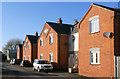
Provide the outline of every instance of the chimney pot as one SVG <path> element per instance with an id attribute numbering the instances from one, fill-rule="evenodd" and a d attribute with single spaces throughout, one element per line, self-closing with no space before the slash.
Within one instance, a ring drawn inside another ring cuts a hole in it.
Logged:
<path id="1" fill-rule="evenodd" d="M 77 19 L 76 21 L 75 19 L 74 25 L 78 23 Z"/>
<path id="2" fill-rule="evenodd" d="M 38 36 L 38 32 L 37 33 L 36 31 L 35 36 Z"/>
<path id="3" fill-rule="evenodd" d="M 60 24 L 62 24 L 62 21 L 60 17 L 58 20 L 59 25 Z"/>

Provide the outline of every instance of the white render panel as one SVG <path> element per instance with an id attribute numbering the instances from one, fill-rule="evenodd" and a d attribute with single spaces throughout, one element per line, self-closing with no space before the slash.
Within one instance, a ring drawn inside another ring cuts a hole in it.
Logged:
<path id="1" fill-rule="evenodd" d="M 69 51 L 78 51 L 79 49 L 79 33 L 77 32 L 78 33 L 71 34 L 69 37 Z M 73 40 L 73 37 L 72 36 L 76 37 L 75 38 L 74 42 Z"/>
<path id="2" fill-rule="evenodd" d="M 78 51 L 79 49 L 79 35 L 80 34 L 76 33 L 74 34 L 73 34 L 75 38 L 74 43 L 74 51 Z"/>
<path id="3" fill-rule="evenodd" d="M 74 46 L 73 48 L 74 44 L 72 43 L 74 43 L 72 39 L 72 35 L 73 34 L 69 35 L 69 51 L 73 51 L 73 50 Z"/>

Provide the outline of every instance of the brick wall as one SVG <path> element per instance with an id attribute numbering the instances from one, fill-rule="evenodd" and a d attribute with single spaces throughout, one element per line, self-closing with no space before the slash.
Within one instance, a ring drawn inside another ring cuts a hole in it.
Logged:
<path id="1" fill-rule="evenodd" d="M 95 5 L 93 5 L 89 10 L 89 11 L 86 15 L 82 21 L 80 25 L 79 34 L 79 51 L 78 55 L 79 61 L 79 74 L 82 75 L 83 75 L 91 77 L 109 77 L 114 76 L 114 36 L 113 38 L 109 38 L 103 37 L 103 33 L 106 32 L 110 32 L 114 33 L 114 13 L 112 11 L 105 9 L 102 8 Z M 95 15 L 99 15 L 99 26 L 100 32 L 92 34 L 90 34 L 89 25 L 89 18 L 94 17 L 92 16 L 97 16 Z M 89 53 L 90 48 L 100 48 L 100 64 L 96 65 L 95 63 L 94 65 L 90 64 L 90 51 Z"/>
<path id="2" fill-rule="evenodd" d="M 68 38 L 69 40 L 68 35 L 63 35 L 61 34 L 59 38 L 60 38 L 60 69 L 63 69 L 64 71 L 64 67 L 66 71 L 68 68 Z"/>
<path id="3" fill-rule="evenodd" d="M 41 34 L 38 40 L 38 56 L 37 54 L 39 60 L 40 58 L 40 54 L 43 54 L 43 59 L 45 59 L 49 61 L 50 60 L 49 57 L 50 59 L 49 54 L 52 53 L 53 53 L 53 62 L 55 66 L 55 68 L 59 69 L 58 68 L 58 36 L 56 32 L 55 32 L 46 22 L 42 32 L 41 33 Z M 53 34 L 53 44 L 50 44 L 49 41 L 49 35 L 52 34 Z M 43 46 L 40 46 L 40 38 L 43 38 Z M 46 33 L 44 33 L 44 30 L 47 28 L 49 31 Z"/>
<path id="4" fill-rule="evenodd" d="M 21 59 L 22 61 L 23 57 L 23 48 L 22 47 L 20 48 L 19 44 L 17 47 L 17 59 Z"/>
<path id="5" fill-rule="evenodd" d="M 32 47 L 32 57 L 31 58 L 33 64 L 35 58 L 36 60 L 37 58 L 37 44 L 33 44 Z"/>
<path id="6" fill-rule="evenodd" d="M 55 30 L 50 27 L 46 22 L 45 25 L 38 40 L 38 59 L 40 59 L 40 54 L 43 54 L 43 59 L 45 59 L 49 61 L 50 61 L 50 59 L 49 54 L 52 53 L 53 53 L 53 60 L 52 64 L 53 64 L 55 69 L 59 69 L 59 67 L 62 67 L 60 69 L 64 68 L 63 67 L 64 65 L 67 70 L 67 62 L 68 58 L 65 57 L 68 57 L 68 45 L 65 45 L 65 43 L 68 43 L 68 36 L 64 35 L 60 35 L 57 34 Z M 50 44 L 49 42 L 49 38 L 50 34 L 53 34 L 53 44 Z M 40 46 L 40 38 L 43 38 L 43 46 Z M 44 33 L 45 28 L 46 29 L 48 29 L 48 32 L 46 33 Z M 59 66 L 59 62 L 60 62 L 60 66 Z M 59 37 L 59 36 L 60 36 L 60 40 Z M 60 46 L 59 44 L 60 41 Z M 60 57 L 60 60 L 59 59 Z"/>
<path id="7" fill-rule="evenodd" d="M 23 45 L 23 59 L 24 61 L 24 57 L 25 55 L 25 60 L 28 60 L 28 54 L 29 56 L 29 61 L 32 62 L 32 47 L 30 42 L 28 38 L 27 36 Z M 28 42 L 30 44 L 30 49 L 28 49 Z M 24 49 L 25 43 L 26 45 L 26 49 Z M 26 41 L 27 39 L 28 41 L 27 43 Z"/>
<path id="8" fill-rule="evenodd" d="M 18 44 L 17 47 L 17 59 L 20 59 L 20 48 Z"/>

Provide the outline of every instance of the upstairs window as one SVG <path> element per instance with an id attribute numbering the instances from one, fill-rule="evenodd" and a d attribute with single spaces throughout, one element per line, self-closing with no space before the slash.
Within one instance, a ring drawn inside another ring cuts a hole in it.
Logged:
<path id="1" fill-rule="evenodd" d="M 28 44 L 28 49 L 30 49 L 30 44 Z"/>
<path id="2" fill-rule="evenodd" d="M 40 46 L 43 46 L 43 38 L 41 38 L 40 41 Z"/>
<path id="3" fill-rule="evenodd" d="M 100 56 L 99 58 L 100 54 L 99 48 L 91 48 L 90 51 L 90 64 L 100 64 Z"/>
<path id="4" fill-rule="evenodd" d="M 49 43 L 52 44 L 53 42 L 53 35 L 52 33 L 49 37 Z"/>
<path id="5" fill-rule="evenodd" d="M 45 28 L 44 33 L 47 33 L 48 29 L 46 29 Z"/>
<path id="6" fill-rule="evenodd" d="M 53 53 L 51 53 L 49 54 L 50 62 L 53 62 Z"/>
<path id="7" fill-rule="evenodd" d="M 43 59 L 43 54 L 40 54 L 40 59 Z"/>
<path id="8" fill-rule="evenodd" d="M 90 33 L 94 33 L 99 32 L 99 15 L 95 16 L 89 19 L 90 29 Z"/>

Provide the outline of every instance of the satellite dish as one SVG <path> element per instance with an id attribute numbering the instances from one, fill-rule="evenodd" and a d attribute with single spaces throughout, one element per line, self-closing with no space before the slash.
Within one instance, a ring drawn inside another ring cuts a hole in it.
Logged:
<path id="1" fill-rule="evenodd" d="M 110 37 L 111 32 L 110 34 L 110 32 L 107 32 L 103 33 L 103 36 L 106 37 Z"/>

